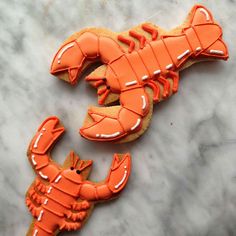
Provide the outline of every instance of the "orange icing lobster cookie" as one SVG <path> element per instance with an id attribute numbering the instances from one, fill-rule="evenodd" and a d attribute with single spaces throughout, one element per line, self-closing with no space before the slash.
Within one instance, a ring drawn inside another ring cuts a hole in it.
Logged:
<path id="1" fill-rule="evenodd" d="M 221 59 L 226 60 L 228 57 L 228 51 L 226 46 L 222 39 L 222 29 L 214 20 L 210 11 L 203 6 L 199 5 L 195 5 L 182 25 L 168 32 L 150 23 L 145 23 L 137 26 L 127 32 L 117 33 L 104 29 L 90 28 L 85 29 L 69 37 L 57 52 L 53 60 L 51 67 L 51 73 L 72 84 L 76 83 L 82 71 L 92 63 L 99 60 L 104 64 L 91 73 L 86 79 L 91 85 L 98 89 L 99 104 L 110 105 L 118 101 L 120 105 L 108 107 L 91 107 L 89 110 L 83 126 L 80 130 L 80 134 L 87 139 L 99 141 L 112 141 L 125 142 L 133 140 L 140 136 L 148 126 L 151 119 L 153 104 L 162 101 L 178 91 L 179 75 L 179 71 L 197 62 L 212 59 Z"/>
<path id="2" fill-rule="evenodd" d="M 54 236 L 61 231 L 67 230 L 68 231 L 80 229 L 91 214 L 94 204 L 102 201 L 109 200 L 117 196 L 124 188 L 129 178 L 131 166 L 131 158 L 129 154 L 114 154 L 113 161 L 108 176 L 104 182 L 96 183 L 86 180 L 90 172 L 92 164 L 92 160 L 80 160 L 78 156 L 72 152 L 67 158 L 63 166 L 56 163 L 50 158 L 50 151 L 52 147 L 64 131 L 64 127 L 59 122 L 58 117 L 50 117 L 42 123 L 30 144 L 28 151 L 28 158 L 37 176 L 35 180 L 26 193 L 26 204 L 34 219 L 27 234 L 29 236 Z"/>

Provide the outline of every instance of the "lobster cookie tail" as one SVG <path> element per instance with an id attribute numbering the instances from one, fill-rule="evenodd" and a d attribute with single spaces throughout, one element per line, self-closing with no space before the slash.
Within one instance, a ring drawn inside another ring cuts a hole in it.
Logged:
<path id="1" fill-rule="evenodd" d="M 118 43 L 108 37 L 100 36 L 95 33 L 85 31 L 85 32 L 81 33 L 77 38 L 69 42 L 67 42 L 61 46 L 54 58 L 51 67 L 51 74 L 60 76 L 60 74 L 64 74 L 61 78 L 65 79 L 68 83 L 75 84 L 77 81 L 77 79 L 80 74 L 87 66 L 91 64 L 91 62 L 98 59 L 105 64 L 107 64 L 114 60 L 118 58 L 122 55 L 122 51 Z M 67 75 L 65 78 L 65 73 Z"/>
<path id="2" fill-rule="evenodd" d="M 206 57 L 227 60 L 228 58 L 228 51 L 227 47 L 222 38 L 222 28 L 215 22 L 211 13 L 207 8 L 201 5 L 197 5 L 192 8 L 188 18 L 190 26 L 184 29 L 184 33 L 185 33 L 192 49 L 194 56 L 198 58 L 202 58 Z"/>

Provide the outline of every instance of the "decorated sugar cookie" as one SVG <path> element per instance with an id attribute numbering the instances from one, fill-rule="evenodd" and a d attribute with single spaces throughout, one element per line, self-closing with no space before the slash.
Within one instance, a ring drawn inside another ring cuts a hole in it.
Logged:
<path id="1" fill-rule="evenodd" d="M 90 107 L 83 126 L 80 130 L 80 134 L 87 139 L 98 141 L 109 141 L 124 142 L 131 141 L 139 137 L 147 128 L 150 122 L 153 108 L 153 104 L 166 99 L 178 91 L 179 77 L 179 71 L 184 69 L 197 62 L 212 59 L 212 60 L 219 59 L 227 60 L 228 56 L 227 47 L 222 38 L 222 29 L 215 21 L 210 11 L 203 6 L 195 4 L 184 23 L 178 27 L 168 32 L 165 31 L 159 27 L 150 23 L 144 23 L 125 32 L 117 33 L 105 29 L 97 28 L 88 28 L 74 34 L 65 41 L 54 57 L 51 67 L 51 73 L 56 76 L 74 85 L 83 71 L 89 66 L 96 61 L 100 61 L 104 64 L 98 68 L 89 75 L 86 79 L 91 85 L 97 88 L 98 100 L 99 104 L 109 106 L 107 107 Z"/>
<path id="2" fill-rule="evenodd" d="M 28 151 L 28 158 L 37 176 L 35 180 L 26 193 L 26 204 L 34 219 L 27 234 L 29 236 L 55 236 L 61 231 L 68 231 L 77 230 L 81 228 L 89 217 L 96 203 L 103 202 L 118 196 L 118 195 L 124 188 L 129 178 L 131 166 L 131 158 L 129 154 L 115 154 L 113 160 L 109 173 L 105 181 L 99 183 L 95 183 L 87 180 L 92 164 L 92 160 L 82 160 L 73 152 L 70 153 L 62 166 L 53 161 L 50 156 L 50 151 L 55 143 L 64 131 L 64 127 L 59 122 L 58 118 L 54 117 L 50 117 L 43 122 L 30 144 Z"/>

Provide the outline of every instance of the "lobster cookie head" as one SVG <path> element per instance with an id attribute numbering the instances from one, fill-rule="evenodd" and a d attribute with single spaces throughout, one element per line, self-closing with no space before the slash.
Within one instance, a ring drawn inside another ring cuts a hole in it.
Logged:
<path id="1" fill-rule="evenodd" d="M 110 105 L 116 103 L 116 106 L 108 107 L 104 108 L 100 107 L 90 107 L 83 126 L 80 130 L 80 134 L 87 139 L 98 141 L 105 141 L 126 142 L 131 141 L 139 137 L 147 128 L 150 122 L 154 103 L 162 101 L 178 91 L 179 77 L 179 71 L 184 69 L 197 62 L 219 59 L 227 60 L 228 56 L 228 50 L 222 38 L 222 29 L 215 21 L 210 11 L 202 5 L 195 5 L 189 13 L 185 22 L 177 28 L 167 32 L 150 23 L 144 23 L 126 32 L 118 33 L 103 29 L 89 28 L 85 29 L 80 32 L 75 34 L 68 39 L 66 41 L 56 54 L 53 60 L 51 68 L 51 73 L 72 84 L 75 84 L 81 74 L 87 66 L 94 62 L 101 61 L 103 65 L 99 67 L 87 76 L 86 79 L 91 85 L 97 89 L 98 101 L 99 105 Z"/>
<path id="2" fill-rule="evenodd" d="M 92 166 L 92 160 L 90 160 L 84 161 L 79 159 L 79 157 L 72 152 L 71 153 L 71 158 L 72 156 L 71 165 L 69 168 L 62 171 L 63 176 L 69 180 L 77 184 L 82 183 L 83 180 L 84 182 L 84 176 L 83 178 L 82 172 L 87 168 L 91 166 Z"/>

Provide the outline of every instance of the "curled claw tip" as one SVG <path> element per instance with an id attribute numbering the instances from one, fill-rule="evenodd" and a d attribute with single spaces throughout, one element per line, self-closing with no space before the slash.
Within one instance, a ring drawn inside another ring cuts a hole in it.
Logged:
<path id="1" fill-rule="evenodd" d="M 94 113 L 92 111 L 88 112 L 88 113 L 94 122 L 98 122 L 102 120 L 104 117 L 104 116 Z"/>
<path id="2" fill-rule="evenodd" d="M 112 165 L 113 169 L 115 169 L 119 167 L 124 163 L 124 165 L 126 161 L 127 162 L 129 163 L 126 163 L 126 167 L 125 169 L 127 168 L 127 164 L 129 164 L 130 160 L 131 162 L 130 155 L 131 154 L 127 153 L 125 154 L 114 154 L 114 157 Z"/>
<path id="3" fill-rule="evenodd" d="M 50 73 L 55 76 L 57 76 L 61 79 L 66 81 L 73 85 L 77 82 L 77 78 L 78 76 L 83 63 L 84 56 L 76 42 L 77 41 L 72 41 L 70 42 L 65 44 L 59 49 L 54 58 L 51 65 Z"/>
<path id="4" fill-rule="evenodd" d="M 52 117 L 49 117 L 46 119 L 44 121 L 40 126 L 38 129 L 38 131 L 39 131 L 44 128 L 45 130 L 45 127 L 43 126 L 51 124 L 49 125 L 54 128 L 59 122 L 60 121 L 58 117 L 54 116 L 50 116 Z"/>
<path id="5" fill-rule="evenodd" d="M 48 117 L 41 125 L 38 129 L 36 134 L 32 140 L 30 148 L 31 151 L 38 154 L 45 154 L 53 144 L 62 134 L 65 130 L 63 126 L 59 124 L 59 120 L 58 118 L 53 116 L 54 117 Z"/>
<path id="6" fill-rule="evenodd" d="M 111 168 L 111 171 L 108 179 L 110 189 L 111 189 L 113 193 L 117 193 L 121 191 L 125 186 L 128 180 L 130 173 L 131 163 L 131 159 L 129 154 L 128 153 L 126 154 L 114 154 L 113 161 Z"/>

